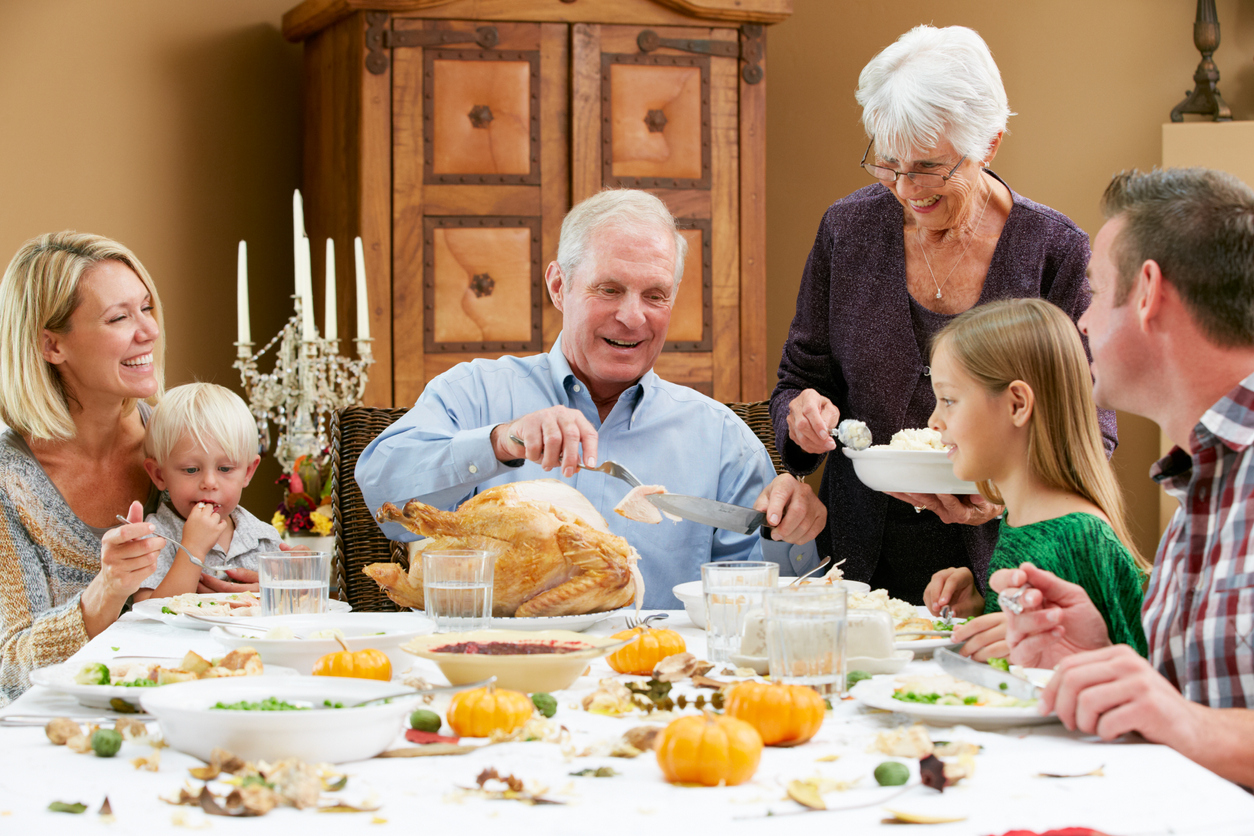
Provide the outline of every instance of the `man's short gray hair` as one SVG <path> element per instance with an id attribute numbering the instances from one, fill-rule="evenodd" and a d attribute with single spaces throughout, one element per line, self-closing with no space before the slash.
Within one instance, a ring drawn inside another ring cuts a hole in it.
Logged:
<path id="1" fill-rule="evenodd" d="M 856 99 L 863 109 L 862 121 L 869 137 L 873 137 L 879 154 L 886 159 L 907 160 L 910 154 L 934 148 L 945 138 L 961 153 L 978 162 L 985 162 L 989 147 L 998 133 L 1004 131 L 1011 112 L 999 70 L 986 43 L 974 30 L 959 26 L 940 28 L 920 24 L 875 56 L 860 73 Z"/>
<path id="2" fill-rule="evenodd" d="M 630 189 L 606 189 L 582 201 L 570 210 L 562 224 L 556 261 L 563 274 L 563 282 L 566 287 L 587 256 L 595 235 L 610 228 L 636 233 L 652 232 L 672 236 L 675 251 L 674 286 L 677 290 L 682 277 L 688 242 L 679 231 L 674 217 L 660 199 L 647 192 Z"/>

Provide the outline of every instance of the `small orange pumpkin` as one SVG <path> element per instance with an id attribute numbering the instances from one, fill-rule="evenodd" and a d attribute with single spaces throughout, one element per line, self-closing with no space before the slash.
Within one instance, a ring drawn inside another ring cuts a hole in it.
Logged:
<path id="1" fill-rule="evenodd" d="M 666 780 L 672 783 L 692 783 L 706 786 L 737 785 L 749 780 L 757 770 L 763 747 L 762 738 L 750 724 L 735 718 L 707 713 L 699 716 L 686 716 L 675 720 L 659 733 L 655 746 L 657 760 Z"/>
<path id="2" fill-rule="evenodd" d="M 459 692 L 452 699 L 447 712 L 447 720 L 455 735 L 469 737 L 489 737 L 495 732 L 509 734 L 524 725 L 533 716 L 534 706 L 527 694 L 488 686 L 484 688 Z"/>
<path id="3" fill-rule="evenodd" d="M 316 676 L 326 676 L 349 677 L 389 681 L 392 677 L 392 666 L 389 657 L 382 651 L 375 649 L 364 649 L 356 651 L 350 651 L 344 641 L 338 637 L 334 637 L 343 650 L 324 655 L 316 660 L 312 672 Z"/>
<path id="4" fill-rule="evenodd" d="M 657 616 L 649 616 L 641 626 L 614 634 L 612 638 L 616 640 L 626 640 L 634 636 L 639 636 L 634 642 L 621 648 L 608 656 L 606 660 L 610 667 L 618 673 L 636 675 L 649 675 L 659 662 L 666 658 L 686 651 L 686 643 L 682 636 L 673 630 L 653 628 L 648 623 Z"/>
<path id="5" fill-rule="evenodd" d="M 742 682 L 729 689 L 725 696 L 725 713 L 749 723 L 759 732 L 765 745 L 774 745 L 784 743 L 802 743 L 812 738 L 818 731 L 824 719 L 826 708 L 823 698 L 813 689 L 807 686 L 776 683 Z"/>

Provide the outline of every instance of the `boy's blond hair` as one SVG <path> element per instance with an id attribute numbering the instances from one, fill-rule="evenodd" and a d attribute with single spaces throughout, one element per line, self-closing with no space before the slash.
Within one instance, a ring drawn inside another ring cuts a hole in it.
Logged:
<path id="1" fill-rule="evenodd" d="M 959 315 L 937 334 L 932 343 L 932 356 L 943 345 L 955 361 L 993 396 L 1002 393 L 1016 379 L 1029 384 L 1036 398 L 1029 425 L 1028 460 L 1034 474 L 1052 487 L 1076 493 L 1094 504 L 1107 516 L 1113 530 L 1140 568 L 1148 570 L 1151 564 L 1136 548 L 1127 523 L 1123 496 L 1105 453 L 1092 394 L 1093 382 L 1088 359 L 1074 322 L 1060 309 L 1043 299 L 1016 298 L 988 303 Z M 980 493 L 994 503 L 1003 504 L 1002 498 L 990 482 L 979 482 Z"/>
<path id="2" fill-rule="evenodd" d="M 191 436 L 199 447 L 206 450 L 212 441 L 239 465 L 247 465 L 259 452 L 259 438 L 256 420 L 241 397 L 225 387 L 208 383 L 191 383 L 168 390 L 147 423 L 144 445 L 145 455 L 152 458 L 159 464 L 164 464 L 184 436 Z"/>
<path id="3" fill-rule="evenodd" d="M 139 259 L 123 245 L 104 236 L 67 231 L 42 235 L 25 242 L 10 262 L 0 283 L 0 418 L 21 435 L 43 440 L 66 440 L 75 437 L 76 430 L 68 405 L 71 397 L 55 367 L 42 356 L 43 330 L 61 334 L 69 331 L 71 317 L 80 302 L 80 285 L 83 275 L 101 262 L 112 260 L 124 264 L 136 274 L 149 293 L 159 333 L 152 352 L 159 397 L 163 388 L 165 335 L 161 302 L 153 281 Z"/>

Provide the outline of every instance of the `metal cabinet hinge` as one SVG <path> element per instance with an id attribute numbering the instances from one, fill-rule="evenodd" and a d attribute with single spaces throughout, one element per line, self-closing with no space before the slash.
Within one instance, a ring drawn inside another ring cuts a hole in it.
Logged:
<path id="1" fill-rule="evenodd" d="M 694 39 L 663 38 L 654 31 L 646 29 L 640 32 L 637 38 L 637 44 L 641 52 L 650 53 L 662 47 L 685 52 L 723 57 L 737 58 L 744 62 L 741 72 L 742 79 L 749 84 L 758 84 L 765 75 L 760 64 L 764 54 L 764 27 L 759 24 L 744 24 L 740 29 L 739 44 L 725 41 Z"/>
<path id="2" fill-rule="evenodd" d="M 367 29 L 365 39 L 367 54 L 365 61 L 366 68 L 373 74 L 384 74 L 390 65 L 387 50 L 398 48 L 431 47 L 471 43 L 476 44 L 482 49 L 493 49 L 499 42 L 499 32 L 495 26 L 479 27 L 474 31 L 412 29 L 394 30 L 389 27 L 390 15 L 386 12 L 366 12 Z"/>

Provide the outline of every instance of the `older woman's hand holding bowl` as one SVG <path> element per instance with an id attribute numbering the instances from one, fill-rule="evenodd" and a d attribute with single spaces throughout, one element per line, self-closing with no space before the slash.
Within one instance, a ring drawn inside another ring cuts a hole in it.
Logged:
<path id="1" fill-rule="evenodd" d="M 156 288 L 142 264 L 126 246 L 97 235 L 63 232 L 39 236 L 20 247 L 0 281 L 0 417 L 11 428 L 0 436 L 0 510 L 10 522 L 9 536 L 0 546 L 0 560 L 14 568 L 13 582 L 0 589 L 0 705 L 16 697 L 29 685 L 29 670 L 65 659 L 118 618 L 127 600 L 154 569 L 164 538 L 141 539 L 153 531 L 142 515 L 156 506 L 157 494 L 143 467 L 144 422 L 150 411 L 144 400 L 161 394 L 163 379 L 162 311 Z M 128 524 L 116 526 L 115 515 L 129 507 Z"/>
<path id="2" fill-rule="evenodd" d="M 828 208 L 805 266 L 798 302 L 770 406 L 783 463 L 793 473 L 811 473 L 835 447 L 829 433 L 842 416 L 864 421 L 880 444 L 902 429 L 926 427 L 935 406 L 929 367 L 930 339 L 958 314 L 984 302 L 1011 297 L 1045 297 L 1077 320 L 1090 301 L 1085 272 L 1089 254 L 1087 235 L 1062 214 L 1020 196 L 988 168 L 1001 146 L 1011 112 L 998 68 L 986 43 L 970 28 L 919 26 L 876 55 L 861 72 L 856 93 L 868 142 L 854 160 L 874 182 Z M 829 509 L 826 528 L 818 539 L 819 552 L 847 555 L 845 577 L 886 587 L 891 595 L 917 603 L 935 570 L 967 566 L 982 583 L 997 536 L 996 506 L 977 498 L 918 494 L 885 495 L 861 484 L 849 459 L 839 455 L 827 461 L 819 496 Z M 1114 448 L 1115 430 L 1113 412 L 1099 415 L 1109 450 Z"/>

